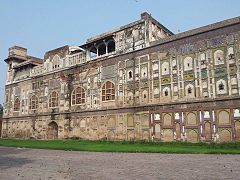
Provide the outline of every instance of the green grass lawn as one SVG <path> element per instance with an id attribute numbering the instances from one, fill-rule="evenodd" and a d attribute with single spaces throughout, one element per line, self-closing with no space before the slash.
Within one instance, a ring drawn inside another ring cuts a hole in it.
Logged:
<path id="1" fill-rule="evenodd" d="M 0 146 L 15 147 L 33 148 L 44 149 L 69 150 L 76 151 L 81 151 L 104 152 L 128 152 L 133 153 L 137 152 L 152 153 L 180 153 L 201 154 L 240 154 L 240 142 L 234 143 L 209 144 L 205 143 L 194 143 L 172 142 L 140 142 L 110 141 L 98 141 L 76 140 L 29 140 L 7 139 L 0 139 Z"/>

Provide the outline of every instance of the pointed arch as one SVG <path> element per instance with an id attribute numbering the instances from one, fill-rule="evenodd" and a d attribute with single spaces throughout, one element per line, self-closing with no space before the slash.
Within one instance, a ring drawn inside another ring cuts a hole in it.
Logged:
<path id="1" fill-rule="evenodd" d="M 192 57 L 189 57 L 189 56 L 185 58 L 184 61 L 184 70 L 186 71 L 194 69 L 193 68 L 193 61 Z"/>
<path id="2" fill-rule="evenodd" d="M 72 102 L 72 105 L 84 104 L 85 102 L 85 96 L 86 92 L 85 94 L 85 89 L 81 87 L 77 87 L 73 90 L 72 95 L 72 100 L 71 98 Z"/>
<path id="3" fill-rule="evenodd" d="M 55 91 L 53 91 L 49 96 L 49 107 L 57 107 L 58 105 L 58 93 Z"/>
<path id="4" fill-rule="evenodd" d="M 225 64 L 224 63 L 224 52 L 223 51 L 219 49 L 220 50 L 216 50 L 214 53 L 214 57 L 215 65 Z"/>
<path id="5" fill-rule="evenodd" d="M 38 97 L 35 95 L 33 95 L 32 97 L 31 95 L 29 108 L 33 110 L 38 108 Z"/>
<path id="6" fill-rule="evenodd" d="M 47 135 L 47 139 L 57 139 L 58 137 L 58 126 L 56 122 L 53 121 L 48 124 Z"/>
<path id="7" fill-rule="evenodd" d="M 115 88 L 114 83 L 113 83 L 109 81 L 108 81 L 104 83 L 102 87 L 102 101 L 106 101 L 115 100 Z"/>
<path id="8" fill-rule="evenodd" d="M 56 54 L 53 58 L 52 61 L 52 69 L 55 69 L 60 68 L 61 61 L 60 63 L 61 59 L 60 56 Z"/>

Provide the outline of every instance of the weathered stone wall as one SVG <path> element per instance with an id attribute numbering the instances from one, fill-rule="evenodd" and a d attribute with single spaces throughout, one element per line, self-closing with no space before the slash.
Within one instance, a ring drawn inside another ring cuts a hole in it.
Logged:
<path id="1" fill-rule="evenodd" d="M 240 55 L 240 31 L 240 25 L 238 24 L 219 29 L 152 46 L 147 48 L 117 56 L 109 57 L 103 57 L 64 69 L 57 69 L 51 73 L 36 76 L 32 79 L 16 82 L 6 86 L 6 97 L 4 107 L 3 137 L 39 138 L 44 139 L 77 137 L 85 139 L 93 139 L 128 140 L 135 139 L 172 141 L 177 140 L 196 142 L 201 141 L 228 141 L 239 140 L 240 136 Z M 52 93 L 57 93 L 57 105 L 51 108 L 50 101 Z M 37 107 L 32 108 L 30 101 L 34 94 L 38 98 Z M 77 88 L 81 88 L 80 102 L 74 101 Z M 20 101 L 20 110 L 14 111 L 14 103 L 18 97 Z M 105 86 L 109 81 L 113 90 L 104 90 Z M 55 56 L 58 52 L 51 52 L 51 57 Z M 58 61 L 65 57 L 61 54 Z M 106 91 L 111 92 L 109 96 Z"/>
<path id="2" fill-rule="evenodd" d="M 205 141 L 214 141 L 218 142 L 240 140 L 240 112 L 234 108 L 240 106 L 239 100 L 230 100 L 222 102 L 217 102 L 213 105 L 211 101 L 203 103 L 199 102 L 194 105 L 188 104 L 159 106 L 145 107 L 140 107 L 134 110 L 130 109 L 98 111 L 99 112 L 92 111 L 64 114 L 59 115 L 58 113 L 47 116 L 42 115 L 27 117 L 19 117 L 4 120 L 2 137 L 21 138 L 37 138 L 42 139 L 65 138 L 77 137 L 82 139 L 101 140 L 153 140 L 171 141 L 175 140 L 192 142 Z M 57 126 L 53 127 L 53 122 Z M 148 111 L 144 110 L 146 109 L 151 109 Z M 230 107 L 224 109 L 223 107 Z"/>

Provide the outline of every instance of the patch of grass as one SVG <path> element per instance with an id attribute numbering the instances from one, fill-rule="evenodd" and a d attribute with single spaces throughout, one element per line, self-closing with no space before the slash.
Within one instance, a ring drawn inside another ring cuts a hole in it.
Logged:
<path id="1" fill-rule="evenodd" d="M 196 143 L 174 142 L 144 142 L 140 141 L 132 142 L 134 141 L 129 142 L 125 141 L 99 141 L 77 140 L 36 140 L 28 139 L 30 140 L 8 139 L 0 139 L 0 146 L 15 147 L 20 147 L 42 149 L 69 150 L 70 151 L 80 151 L 103 152 L 127 152 L 134 153 L 138 152 L 147 153 L 178 153 L 187 154 L 185 153 L 192 154 L 240 154 L 240 142 L 220 143 L 221 144 L 209 143 Z"/>

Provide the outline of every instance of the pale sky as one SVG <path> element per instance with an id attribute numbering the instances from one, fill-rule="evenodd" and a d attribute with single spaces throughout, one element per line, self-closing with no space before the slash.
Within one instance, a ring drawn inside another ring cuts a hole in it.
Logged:
<path id="1" fill-rule="evenodd" d="M 175 33 L 182 32 L 226 19 L 235 17 L 240 15 L 240 0 L 203 0 L 199 1 L 189 0 L 103 0 L 15 0 L 0 0 L 0 103 L 3 104 L 4 89 L 6 76 L 7 66 L 4 61 L 8 54 L 8 48 L 15 45 L 22 46 L 28 49 L 28 54 L 37 57 L 43 58 L 45 52 L 65 45 L 80 45 L 86 42 L 86 39 L 129 23 L 140 19 L 140 14 L 145 11 L 149 13 L 162 24 Z"/>

